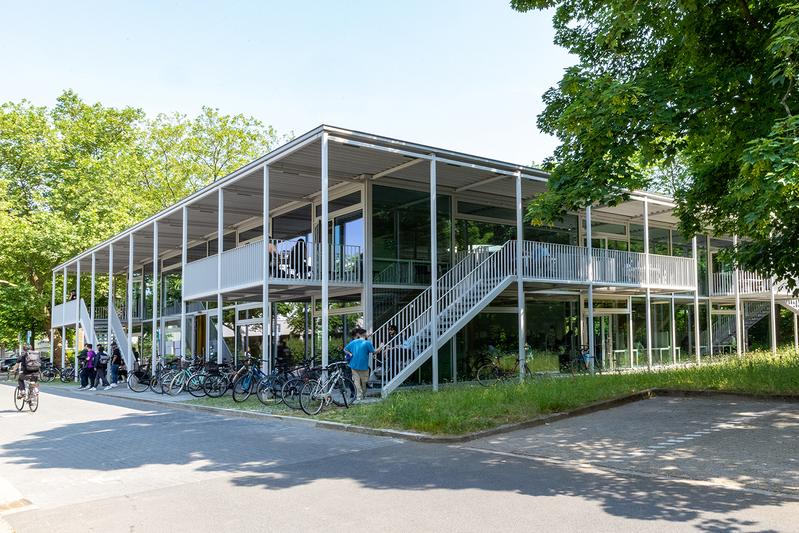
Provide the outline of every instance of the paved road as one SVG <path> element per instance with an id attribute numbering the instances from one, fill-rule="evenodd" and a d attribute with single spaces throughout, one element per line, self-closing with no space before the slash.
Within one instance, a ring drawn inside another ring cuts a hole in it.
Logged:
<path id="1" fill-rule="evenodd" d="M 396 531 L 675 531 L 798 531 L 799 501 L 788 490 L 796 480 L 796 470 L 784 472 L 790 453 L 770 454 L 768 460 L 781 461 L 779 491 L 739 482 L 737 489 L 698 461 L 698 450 L 729 433 L 729 446 L 707 456 L 716 459 L 735 447 L 745 456 L 742 441 L 763 447 L 759 434 L 768 425 L 768 439 L 796 437 L 796 406 L 753 402 L 762 414 L 750 419 L 751 406 L 713 400 L 659 399 L 462 446 L 432 445 L 319 429 L 283 421 L 264 421 L 171 410 L 118 399 L 88 400 L 73 393 L 44 394 L 39 412 L 33 415 L 0 408 L 0 495 L 14 493 L 32 503 L 2 517 L 19 532 L 278 531 L 323 527 L 333 531 L 375 530 Z M 604 434 L 629 454 L 661 441 L 682 424 L 685 436 L 702 430 L 680 422 L 680 412 L 706 425 L 725 424 L 721 429 L 677 443 L 695 457 L 679 470 L 680 479 L 662 476 L 656 452 L 618 466 L 611 455 L 598 462 L 591 447 Z M 747 464 L 746 477 L 769 473 Z M 7 390 L 0 386 L 0 406 Z"/>

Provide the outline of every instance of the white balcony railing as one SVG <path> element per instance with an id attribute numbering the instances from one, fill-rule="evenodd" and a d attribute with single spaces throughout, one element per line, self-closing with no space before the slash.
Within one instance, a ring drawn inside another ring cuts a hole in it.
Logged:
<path id="1" fill-rule="evenodd" d="M 269 241 L 269 274 L 270 282 L 285 284 L 321 284 L 322 272 L 319 264 L 321 256 L 321 245 L 307 246 L 303 240 L 284 241 L 273 239 Z M 263 263 L 263 240 L 222 252 L 222 290 L 229 290 L 257 285 L 262 281 Z M 329 262 L 329 279 L 331 283 L 339 285 L 356 285 L 362 282 L 362 262 L 360 246 L 330 245 Z M 186 299 L 217 292 L 217 265 L 218 257 L 214 255 L 187 264 L 184 286 Z"/>
<path id="2" fill-rule="evenodd" d="M 696 280 L 693 260 L 689 258 L 650 254 L 648 264 L 646 254 L 633 252 L 599 249 L 592 249 L 590 262 L 593 272 L 593 281 L 598 284 L 617 286 L 644 287 L 678 290 L 694 290 Z M 575 283 L 587 283 L 589 278 L 588 248 L 571 245 L 526 241 L 523 245 L 523 277 L 530 280 Z"/>

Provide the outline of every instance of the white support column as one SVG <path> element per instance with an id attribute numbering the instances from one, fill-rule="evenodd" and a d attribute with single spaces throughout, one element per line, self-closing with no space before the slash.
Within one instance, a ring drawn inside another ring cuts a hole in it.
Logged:
<path id="1" fill-rule="evenodd" d="M 673 292 L 671 296 L 670 309 L 670 323 L 671 345 L 671 352 L 672 364 L 677 364 L 676 347 L 676 307 L 675 296 Z"/>
<path id="2" fill-rule="evenodd" d="M 181 339 L 180 344 L 180 358 L 184 360 L 187 340 L 186 323 L 185 279 L 186 274 L 187 256 L 188 228 L 188 211 L 185 205 L 182 208 L 182 213 L 181 262 L 181 301 L 180 324 Z M 217 247 L 219 250 L 219 242 Z"/>
<path id="3" fill-rule="evenodd" d="M 217 363 L 222 364 L 222 358 L 224 339 L 223 308 L 222 281 L 222 260 L 224 249 L 224 190 L 221 186 L 218 190 L 218 206 L 217 229 L 217 329 Z"/>
<path id="4" fill-rule="evenodd" d="M 450 341 L 451 345 L 451 378 L 453 383 L 457 383 L 458 378 L 457 375 L 457 336 L 458 338 L 457 331 L 453 336 Z"/>
<path id="5" fill-rule="evenodd" d="M 55 291 L 56 275 L 55 270 L 52 271 L 51 294 L 51 306 L 50 310 L 51 316 L 51 325 L 49 329 L 50 337 L 50 362 L 54 364 L 55 331 L 56 330 L 52 327 L 53 317 L 53 312 L 55 305 Z"/>
<path id="6" fill-rule="evenodd" d="M 634 326 L 632 310 L 633 309 L 632 302 L 632 297 L 628 297 L 628 332 L 628 339 L 630 362 L 630 368 L 633 368 L 635 366 L 634 345 L 634 331 L 633 326 Z"/>
<path id="7" fill-rule="evenodd" d="M 652 353 L 651 311 L 651 300 L 650 277 L 649 267 L 650 263 L 649 258 L 649 217 L 648 198 L 644 197 L 644 203 L 643 217 L 644 225 L 644 243 L 645 265 L 646 301 L 646 336 L 647 364 L 650 370 L 653 364 Z"/>
<path id="8" fill-rule="evenodd" d="M 76 314 L 75 330 L 74 344 L 74 348 L 73 352 L 76 365 L 77 368 L 77 358 L 79 343 L 79 332 L 80 328 L 79 321 L 79 311 L 77 311 Z M 79 294 L 77 291 L 77 284 L 79 284 L 80 264 L 78 260 L 76 270 L 76 307 L 79 307 Z"/>
<path id="9" fill-rule="evenodd" d="M 437 192 L 436 155 L 433 153 L 430 161 L 430 219 L 431 241 L 431 330 L 432 364 L 432 387 L 435 392 L 439 387 L 439 369 L 438 320 L 438 289 L 437 284 L 438 280 L 437 245 Z"/>
<path id="10" fill-rule="evenodd" d="M 522 381 L 525 376 L 525 366 L 526 354 L 525 350 L 526 340 L 526 328 L 525 301 L 523 277 L 523 264 L 522 259 L 524 235 L 523 220 L 522 189 L 521 172 L 517 171 L 515 176 L 516 226 L 516 269 L 518 321 L 518 347 L 519 377 Z"/>
<path id="11" fill-rule="evenodd" d="M 794 343 L 795 351 L 799 352 L 799 317 L 795 312 L 793 315 Z"/>
<path id="12" fill-rule="evenodd" d="M 159 235 L 158 220 L 153 223 L 153 262 L 152 285 L 153 296 L 152 301 L 152 326 L 151 349 L 151 358 L 150 367 L 154 373 L 158 354 L 158 329 L 159 301 L 159 257 Z"/>
<path id="13" fill-rule="evenodd" d="M 373 228 L 372 186 L 371 179 L 364 179 L 363 198 L 363 219 L 364 243 L 362 273 L 363 279 L 362 278 L 363 287 L 362 298 L 364 318 L 364 328 L 370 333 L 374 330 L 373 301 L 373 275 L 372 271 L 373 259 L 373 246 L 372 248 Z"/>
<path id="14" fill-rule="evenodd" d="M 742 329 L 745 323 L 743 319 L 742 312 L 740 294 L 739 271 L 737 264 L 733 272 L 733 277 L 735 300 L 736 343 L 736 351 L 738 356 L 742 356 L 743 352 L 743 333 Z M 734 241 L 734 247 L 737 249 L 738 236 L 737 235 L 733 237 Z"/>
<path id="15" fill-rule="evenodd" d="M 262 301 L 262 339 L 264 359 L 265 366 L 270 362 L 269 351 L 269 340 L 271 333 L 271 306 L 269 300 L 269 277 L 270 267 L 269 263 L 270 257 L 269 251 L 270 221 L 270 205 L 269 194 L 270 190 L 269 169 L 269 165 L 264 165 L 263 170 L 263 201 L 262 209 L 263 243 Z M 267 366 L 265 369 L 268 373 L 272 369 Z M 307 341 L 307 336 L 303 341 Z"/>
<path id="16" fill-rule="evenodd" d="M 128 275 L 126 295 L 127 329 L 128 353 L 125 354 L 127 358 L 126 362 L 127 368 L 134 368 L 133 345 L 132 337 L 133 335 L 133 308 L 134 304 L 133 293 L 133 272 L 134 250 L 134 235 L 130 232 L 128 242 L 129 251 L 128 258 Z"/>
<path id="17" fill-rule="evenodd" d="M 694 337 L 694 346 L 696 362 L 698 365 L 701 364 L 701 338 L 699 318 L 699 276 L 698 253 L 698 243 L 697 238 L 695 235 L 692 239 L 692 253 L 694 264 L 695 279 L 694 302 L 694 319 L 693 323 L 694 329 L 693 333 Z"/>
<path id="18" fill-rule="evenodd" d="M 96 278 L 96 257 L 95 252 L 92 252 L 91 257 L 91 276 L 90 297 L 91 301 L 89 310 L 90 314 L 90 319 L 92 324 L 93 330 L 91 333 L 92 342 L 95 346 L 98 340 L 96 335 L 95 316 Z"/>
<path id="19" fill-rule="evenodd" d="M 75 321 L 75 351 L 76 355 L 79 345 L 81 327 L 80 320 L 80 310 L 81 290 L 80 292 L 81 264 L 79 259 L 76 263 L 76 298 Z"/>
<path id="20" fill-rule="evenodd" d="M 587 304 L 588 312 L 588 323 L 587 334 L 588 338 L 590 373 L 594 373 L 595 340 L 594 331 L 594 316 L 593 293 L 593 282 L 594 278 L 593 265 L 592 236 L 591 207 L 589 204 L 585 211 L 585 229 L 587 253 L 588 259 L 587 263 L 588 271 L 588 300 Z"/>
<path id="21" fill-rule="evenodd" d="M 112 314 L 116 312 L 114 304 L 114 279 L 113 266 L 114 262 L 113 253 L 114 246 L 112 242 L 109 246 L 109 256 L 108 279 L 108 293 L 107 316 L 107 344 L 110 345 L 112 332 L 111 322 Z"/>
<path id="22" fill-rule="evenodd" d="M 776 323 L 778 315 L 775 299 L 775 280 L 773 277 L 770 282 L 770 330 L 771 350 L 772 354 L 776 355 L 777 349 L 777 340 Z"/>
<path id="23" fill-rule="evenodd" d="M 328 364 L 329 332 L 329 248 L 328 227 L 329 205 L 328 132 L 323 132 L 321 138 L 321 221 L 320 225 L 321 243 L 321 259 L 319 267 L 322 276 L 321 285 L 321 348 L 322 366 L 326 368 Z"/>
<path id="24" fill-rule="evenodd" d="M 66 352 L 66 329 L 65 325 L 66 321 L 66 306 L 62 305 L 62 321 L 61 338 L 62 342 L 61 349 L 61 368 L 65 368 Z M 62 304 L 66 304 L 67 298 L 67 290 L 68 274 L 67 267 L 64 267 L 62 272 L 63 276 L 62 293 L 63 293 Z M 78 367 L 77 357 L 76 356 L 74 364 L 76 380 L 77 379 Z"/>
<path id="25" fill-rule="evenodd" d="M 708 344 L 709 354 L 712 358 L 713 352 L 713 319 L 712 321 L 713 307 L 712 301 L 710 298 L 707 303 L 708 309 Z"/>

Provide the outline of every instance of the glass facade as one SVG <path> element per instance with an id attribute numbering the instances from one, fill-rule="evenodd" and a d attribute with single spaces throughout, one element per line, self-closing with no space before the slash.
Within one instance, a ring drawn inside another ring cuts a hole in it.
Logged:
<path id="1" fill-rule="evenodd" d="M 373 189 L 373 256 L 372 275 L 374 284 L 395 285 L 425 285 L 430 283 L 431 275 L 430 234 L 430 195 L 426 192 L 375 185 Z M 451 254 L 451 213 L 450 198 L 445 195 L 437 195 L 437 231 L 438 263 L 440 273 L 446 272 L 449 268 Z"/>

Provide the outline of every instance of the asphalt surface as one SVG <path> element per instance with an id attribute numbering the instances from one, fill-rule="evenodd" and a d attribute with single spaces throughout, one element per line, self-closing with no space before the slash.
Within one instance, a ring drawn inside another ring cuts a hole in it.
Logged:
<path id="1" fill-rule="evenodd" d="M 0 517 L 17 532 L 279 531 L 321 528 L 331 531 L 379 530 L 384 531 L 799 531 L 796 456 L 799 413 L 796 404 L 708 399 L 657 399 L 457 446 L 418 443 L 311 427 L 300 423 L 218 416 L 68 392 L 43 393 L 39 413 L 16 413 L 8 387 L 0 390 L 0 440 Z M 11 499 L 23 506 L 3 510 Z"/>

